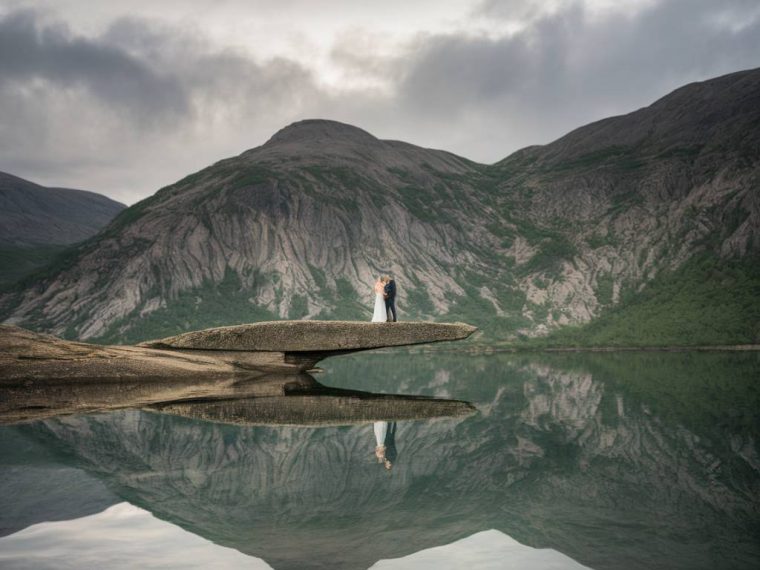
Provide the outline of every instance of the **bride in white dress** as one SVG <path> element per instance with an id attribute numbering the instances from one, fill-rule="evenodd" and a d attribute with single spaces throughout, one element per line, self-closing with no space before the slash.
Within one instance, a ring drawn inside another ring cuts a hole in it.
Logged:
<path id="1" fill-rule="evenodd" d="M 372 322 L 387 322 L 387 316 L 384 295 L 384 289 L 385 283 L 379 277 L 374 286 L 375 296 L 375 302 Z"/>

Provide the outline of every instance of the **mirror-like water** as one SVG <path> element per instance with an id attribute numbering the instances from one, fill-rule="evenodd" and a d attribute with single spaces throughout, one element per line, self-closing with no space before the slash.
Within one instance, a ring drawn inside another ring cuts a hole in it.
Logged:
<path id="1" fill-rule="evenodd" d="M 477 552 L 480 566 L 506 567 L 512 561 L 525 567 L 658 568 L 757 568 L 760 564 L 760 391 L 758 354 L 602 354 L 465 356 L 452 354 L 366 354 L 329 360 L 317 381 L 332 388 L 466 400 L 476 405 L 477 413 L 389 422 L 385 442 L 390 471 L 375 457 L 376 435 L 372 422 L 341 426 L 251 425 L 218 422 L 228 415 L 188 412 L 182 408 L 115 411 L 85 415 L 69 415 L 0 427 L 0 560 L 21 567 L 41 541 L 84 534 L 82 525 L 108 529 L 108 538 L 132 536 L 134 562 L 150 552 L 146 536 L 176 536 L 178 566 L 199 540 L 214 550 L 217 561 L 229 558 L 229 567 L 318 568 L 367 568 L 385 559 L 378 567 L 419 567 L 454 560 L 452 550 L 427 550 L 449 544 L 462 556 Z M 31 524 L 74 519 L 78 527 L 43 525 L 22 531 Z M 331 403 L 331 418 L 347 413 L 339 401 Z M 163 561 L 171 560 L 169 542 L 159 549 Z M 91 556 L 106 556 L 90 545 Z M 370 403 L 366 417 L 375 420 Z M 102 546 L 105 535 L 92 540 Z"/>

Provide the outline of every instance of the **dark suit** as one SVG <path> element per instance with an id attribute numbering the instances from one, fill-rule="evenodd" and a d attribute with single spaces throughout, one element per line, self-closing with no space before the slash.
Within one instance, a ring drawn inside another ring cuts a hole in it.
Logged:
<path id="1" fill-rule="evenodd" d="M 390 280 L 384 287 L 384 292 L 386 311 L 389 321 L 392 312 L 393 318 L 392 317 L 393 322 L 397 322 L 397 317 L 395 304 L 396 292 L 396 285 L 394 280 Z"/>

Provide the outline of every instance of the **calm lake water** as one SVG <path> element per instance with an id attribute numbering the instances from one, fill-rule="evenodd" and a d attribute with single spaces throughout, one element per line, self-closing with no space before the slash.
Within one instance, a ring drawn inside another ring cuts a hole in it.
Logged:
<path id="1" fill-rule="evenodd" d="M 469 415 L 390 423 L 387 441 L 391 470 L 376 461 L 374 428 L 371 422 L 341 426 L 235 425 L 152 411 L 130 410 L 64 416 L 0 427 L 0 566 L 11 568 L 62 567 L 67 560 L 81 567 L 188 567 L 301 569 L 306 568 L 498 568 L 691 569 L 760 568 L 760 355 L 723 353 L 515 355 L 410 354 L 389 352 L 328 359 L 316 380 L 325 386 L 370 392 L 428 396 L 469 401 L 477 410 Z M 330 404 L 330 413 L 347 414 L 339 402 Z M 299 423 L 289 416 L 279 423 Z"/>

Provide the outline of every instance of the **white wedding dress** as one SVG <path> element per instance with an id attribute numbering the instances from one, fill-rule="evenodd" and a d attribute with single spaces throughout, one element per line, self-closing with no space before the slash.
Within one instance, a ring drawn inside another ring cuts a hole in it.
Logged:
<path id="1" fill-rule="evenodd" d="M 375 299 L 374 311 L 373 313 L 372 322 L 387 322 L 387 314 L 386 312 L 385 301 L 381 293 L 377 293 Z"/>

